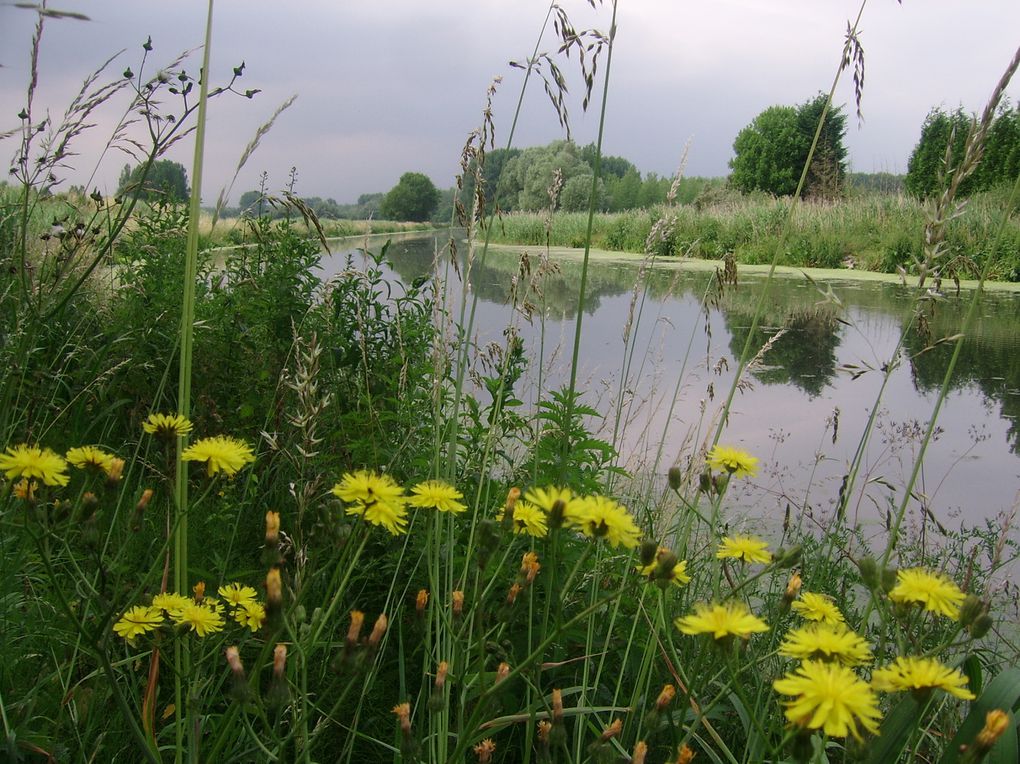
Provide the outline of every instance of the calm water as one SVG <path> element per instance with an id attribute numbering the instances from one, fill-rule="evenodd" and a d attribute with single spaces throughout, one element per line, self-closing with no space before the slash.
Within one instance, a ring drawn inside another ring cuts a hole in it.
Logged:
<path id="1" fill-rule="evenodd" d="M 786 327 L 734 400 L 723 443 L 741 447 L 762 458 L 759 477 L 734 498 L 746 508 L 767 517 L 780 516 L 788 502 L 822 519 L 828 515 L 881 383 L 881 367 L 890 360 L 910 310 L 910 291 L 898 285 L 846 281 L 830 283 L 843 308 L 825 305 L 817 288 L 802 278 L 781 278 L 773 285 L 754 349 Z M 683 463 L 711 430 L 727 394 L 760 293 L 762 279 L 740 275 L 738 287 L 714 295 L 709 274 L 651 270 L 636 291 L 638 266 L 593 263 L 589 272 L 590 301 L 584 313 L 579 379 L 585 402 L 607 413 L 617 410 L 622 388 L 623 416 L 615 434 L 626 465 L 637 473 L 650 470 L 662 443 L 661 476 L 672 463 Z M 965 343 L 953 386 L 940 415 L 938 436 L 930 448 L 915 492 L 936 517 L 948 527 L 982 522 L 1012 508 L 1020 483 L 1020 295 L 992 294 L 984 297 L 975 336 Z M 546 387 L 556 387 L 567 382 L 576 313 L 580 264 L 559 262 L 560 272 L 544 277 L 541 296 L 530 296 L 538 311 L 530 323 L 508 304 L 509 286 L 518 268 L 518 255 L 495 251 L 472 270 L 471 294 L 478 297 L 474 339 L 481 345 L 504 342 L 503 330 L 513 324 L 524 339 L 532 367 L 527 388 L 516 391 L 521 399 L 533 404 L 539 357 L 543 359 Z M 928 343 L 913 331 L 883 397 L 860 483 L 869 480 L 862 498 L 849 511 L 865 522 L 883 517 L 892 500 L 898 503 L 949 359 L 947 345 L 921 353 Z M 429 237 L 393 242 L 388 252 L 396 276 L 406 283 L 431 271 L 436 241 Z M 939 300 L 929 318 L 930 338 L 937 339 L 958 332 L 969 295 Z M 342 267 L 343 255 L 323 260 L 326 276 Z M 601 423 L 604 438 L 613 439 L 615 421 L 611 416 Z M 462 284 L 450 268 L 450 293 L 459 296 Z M 632 337 L 629 351 L 623 337 L 630 316 Z M 681 379 L 672 418 L 667 416 Z"/>

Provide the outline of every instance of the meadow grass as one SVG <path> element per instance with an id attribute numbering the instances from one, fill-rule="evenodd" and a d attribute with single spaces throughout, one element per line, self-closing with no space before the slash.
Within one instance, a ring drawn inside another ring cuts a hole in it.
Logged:
<path id="1" fill-rule="evenodd" d="M 848 520 L 845 506 L 859 494 L 860 454 L 849 466 L 836 511 L 819 526 L 805 524 L 803 506 L 754 535 L 739 532 L 732 492 L 758 471 L 760 458 L 726 445 L 729 400 L 706 414 L 699 432 L 676 457 L 659 454 L 644 476 L 622 472 L 615 437 L 592 435 L 597 417 L 575 380 L 589 261 L 580 264 L 571 383 L 558 391 L 542 388 L 533 412 L 523 409 L 521 384 L 531 360 L 510 325 L 503 345 L 476 347 L 469 271 L 484 264 L 490 240 L 516 219 L 543 244 L 563 235 L 589 251 L 607 217 L 468 217 L 468 265 L 438 250 L 431 276 L 402 286 L 384 277 L 385 250 L 349 258 L 338 276 L 324 283 L 315 272 L 322 226 L 291 200 L 291 219 L 243 218 L 232 227 L 240 246 L 216 254 L 202 234 L 199 170 L 191 208 L 66 199 L 68 219 L 44 240 L 51 201 L 26 172 L 0 212 L 0 265 L 15 276 L 0 293 L 3 376 L 0 517 L 0 723 L 9 757 L 80 760 L 546 762 L 787 761 L 1016 758 L 1020 674 L 1001 576 L 1017 555 L 1010 523 L 955 530 L 936 525 L 937 547 L 910 537 L 903 520 L 916 511 L 911 482 L 899 487 L 892 531 L 877 542 Z M 824 239 L 836 213 L 792 199 L 719 212 L 718 230 L 743 227 L 773 269 L 801 237 Z M 603 55 L 608 78 L 615 31 L 576 30 L 561 7 L 551 4 L 524 79 L 543 77 L 554 102 L 565 85 L 553 54 L 540 53 L 550 21 L 561 53 L 586 50 L 582 80 L 595 94 L 592 56 Z M 917 225 L 924 246 L 910 254 L 931 275 L 955 257 L 952 181 L 935 214 L 918 220 L 905 201 L 871 200 L 840 224 L 859 233 L 886 203 L 890 220 Z M 518 320 L 543 313 L 543 277 L 554 265 L 523 259 L 512 281 Z M 635 343 L 650 287 L 640 278 L 634 288 L 614 418 L 625 417 L 623 388 L 642 351 Z M 729 398 L 767 350 L 750 341 L 766 310 L 764 296 L 755 308 Z M 993 210 L 975 227 L 992 253 L 1010 245 L 1013 222 Z M 611 217 L 621 241 L 648 240 L 653 212 Z M 152 116 L 140 74 L 130 115 Z M 464 156 L 485 154 L 488 113 Z M 21 145 L 27 167 L 38 150 L 28 129 Z M 981 279 L 997 274 L 998 259 L 977 260 Z M 181 114 L 202 124 L 209 82 L 203 82 L 199 113 Z M 448 297 L 459 288 L 463 310 L 451 316 Z M 690 326 L 686 352 L 704 325 Z"/>

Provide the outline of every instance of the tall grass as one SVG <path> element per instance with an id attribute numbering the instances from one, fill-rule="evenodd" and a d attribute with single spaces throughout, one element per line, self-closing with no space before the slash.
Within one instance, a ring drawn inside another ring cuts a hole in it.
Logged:
<path id="1" fill-rule="evenodd" d="M 613 443 L 592 435 L 594 410 L 577 380 L 588 269 L 581 265 L 569 385 L 541 393 L 532 413 L 522 410 L 524 372 L 546 358 L 529 358 L 511 324 L 501 345 L 476 346 L 470 269 L 484 265 L 490 238 L 527 230 L 539 246 L 566 239 L 590 250 L 608 219 L 617 241 L 646 243 L 655 228 L 665 256 L 689 251 L 715 226 L 715 245 L 738 230 L 775 266 L 795 242 L 860 233 L 883 206 L 896 225 L 919 221 L 918 266 L 952 277 L 953 193 L 921 222 L 904 201 L 863 200 L 843 211 L 765 201 L 689 218 L 685 206 L 662 210 L 672 221 L 658 226 L 650 213 L 497 219 L 477 207 L 464 215 L 471 238 L 466 264 L 437 251 L 432 277 L 401 286 L 383 277 L 385 251 L 349 253 L 338 276 L 323 284 L 313 271 L 321 225 L 293 199 L 296 220 L 242 219 L 235 249 L 214 254 L 200 235 L 202 135 L 209 82 L 202 78 L 191 208 L 133 207 L 102 242 L 64 237 L 76 267 L 30 236 L 39 189 L 26 174 L 14 210 L 2 216 L 3 263 L 18 277 L 0 296 L 5 342 L 3 492 L 0 496 L 0 603 L 8 628 L 0 639 L 0 722 L 12 756 L 248 761 L 689 761 L 693 754 L 716 762 L 1015 758 L 1020 680 L 1012 637 L 993 628 L 1002 598 L 993 583 L 1015 552 L 1007 527 L 945 531 L 937 551 L 895 533 L 873 559 L 865 533 L 837 512 L 821 530 L 759 522 L 761 538 L 737 533 L 733 488 L 757 470 L 755 457 L 726 447 L 732 393 L 768 350 L 751 341 L 767 307 L 759 300 L 728 401 L 706 415 L 664 484 L 624 474 L 617 451 L 625 405 L 624 384 L 645 351 L 638 344 L 649 282 L 635 283 L 615 402 Z M 579 60 L 587 100 L 600 103 L 602 136 L 616 29 L 614 1 L 608 33 L 575 29 L 563 8 L 551 3 L 521 87 L 541 77 L 566 126 L 564 52 Z M 543 279 L 556 265 L 524 256 L 512 277 L 517 321 L 544 317 Z M 190 415 L 195 431 L 146 434 L 139 425 L 157 411 Z M 1012 241 L 1008 211 L 988 209 L 984 239 L 995 253 Z M 464 167 L 481 167 L 492 136 L 490 111 L 465 151 Z M 908 510 L 922 450 L 895 516 L 898 531 Z M 53 322 L 39 324 L 39 301 L 55 286 Z M 847 624 L 825 632 L 808 622 L 824 616 Z M 541 52 L 551 22 L 560 54 Z M 446 308 L 453 289 L 462 293 L 459 317 Z M 840 503 L 856 491 L 851 464 Z M 703 326 L 689 326 L 685 357 Z M 996 272 L 997 259 L 983 259 L 982 276 Z M 681 384 L 662 403 L 676 405 Z"/>

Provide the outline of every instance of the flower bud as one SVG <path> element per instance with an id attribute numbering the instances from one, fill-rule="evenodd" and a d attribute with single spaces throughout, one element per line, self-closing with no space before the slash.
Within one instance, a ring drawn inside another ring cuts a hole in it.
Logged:
<path id="1" fill-rule="evenodd" d="M 515 604 L 516 599 L 522 590 L 521 585 L 515 582 L 511 586 L 509 590 L 507 595 L 506 602 L 509 606 Z"/>
<path id="2" fill-rule="evenodd" d="M 534 580 L 541 567 L 536 552 L 528 552 L 523 555 L 520 574 L 528 584 L 533 583 Z"/>
<path id="3" fill-rule="evenodd" d="M 121 480 L 123 475 L 123 471 L 125 467 L 125 460 L 114 456 L 104 468 L 106 476 L 106 484 L 108 488 L 113 488 L 117 486 Z"/>
<path id="4" fill-rule="evenodd" d="M 235 646 L 226 647 L 225 656 L 232 675 L 232 693 L 236 699 L 242 701 L 246 699 L 249 691 L 243 665 L 239 656 L 239 649 Z"/>
<path id="5" fill-rule="evenodd" d="M 375 623 L 368 639 L 368 646 L 373 649 L 377 648 L 381 640 L 385 634 L 388 626 L 388 620 L 385 614 L 380 614 Z"/>
<path id="6" fill-rule="evenodd" d="M 506 662 L 501 662 L 498 666 L 495 679 L 495 683 L 498 684 L 506 680 L 510 673 L 510 665 Z"/>
<path id="7" fill-rule="evenodd" d="M 969 632 L 972 637 L 976 639 L 984 637 L 991 629 L 994 624 L 994 619 L 986 613 L 976 618 L 969 628 Z"/>
<path id="8" fill-rule="evenodd" d="M 881 588 L 887 593 L 891 592 L 895 587 L 897 582 L 897 569 L 888 568 L 883 570 L 881 573 Z"/>
<path id="9" fill-rule="evenodd" d="M 409 737 L 411 733 L 410 712 L 410 702 L 404 702 L 393 707 L 392 712 L 397 716 L 401 731 L 404 737 Z"/>
<path id="10" fill-rule="evenodd" d="M 196 603 L 202 604 L 205 594 L 206 585 L 204 581 L 198 581 L 193 588 L 193 597 Z"/>
<path id="11" fill-rule="evenodd" d="M 132 525 L 132 530 L 136 532 L 140 530 L 142 518 L 154 494 L 153 489 L 147 487 L 143 492 L 135 508 Z"/>
<path id="12" fill-rule="evenodd" d="M 699 491 L 706 494 L 711 492 L 713 488 L 713 485 L 710 471 L 707 470 L 699 474 Z"/>
<path id="13" fill-rule="evenodd" d="M 457 590 L 452 593 L 452 611 L 454 616 L 457 617 L 461 616 L 463 612 L 464 602 L 464 591 Z"/>
<path id="14" fill-rule="evenodd" d="M 647 744 L 643 741 L 638 741 L 635 745 L 633 754 L 631 758 L 631 764 L 645 764 L 648 748 Z"/>
<path id="15" fill-rule="evenodd" d="M 646 540 L 641 543 L 639 550 L 639 557 L 642 568 L 651 565 L 655 561 L 659 548 L 657 542 Z"/>
<path id="16" fill-rule="evenodd" d="M 478 764 L 491 764 L 492 756 L 496 749 L 496 745 L 492 739 L 485 739 L 472 748 L 477 757 Z"/>
<path id="17" fill-rule="evenodd" d="M 683 744 L 679 750 L 676 764 L 690 764 L 694 758 L 695 755 L 693 750 L 686 744 Z"/>
<path id="18" fill-rule="evenodd" d="M 282 607 L 282 584 L 279 568 L 273 567 L 268 570 L 266 580 L 267 602 L 267 618 L 272 621 L 280 614 Z"/>
<path id="19" fill-rule="evenodd" d="M 678 466 L 673 466 L 668 471 L 667 475 L 669 487 L 675 491 L 678 491 L 683 484 L 684 478 L 684 471 Z"/>
<path id="20" fill-rule="evenodd" d="M 880 584 L 880 577 L 877 560 L 870 556 L 865 556 L 857 562 L 863 583 L 870 589 L 874 590 L 878 588 Z"/>
<path id="21" fill-rule="evenodd" d="M 781 549 L 777 551 L 773 562 L 773 566 L 778 569 L 788 569 L 793 567 L 800 562 L 802 555 L 802 548 L 799 544 L 787 550 Z"/>
<path id="22" fill-rule="evenodd" d="M 359 641 L 364 619 L 364 613 L 357 610 L 352 610 L 350 614 L 351 620 L 346 639 L 346 643 L 349 648 L 354 648 Z"/>
<path id="23" fill-rule="evenodd" d="M 278 543 L 279 539 L 280 523 L 279 513 L 271 511 L 267 511 L 265 518 L 265 543 L 267 547 L 275 547 Z"/>
<path id="24" fill-rule="evenodd" d="M 1010 726 L 1010 721 L 1008 713 L 1001 709 L 996 709 L 987 712 L 985 724 L 976 737 L 973 744 L 970 748 L 976 755 L 978 759 L 986 755 Z"/>
<path id="25" fill-rule="evenodd" d="M 660 692 L 656 700 L 656 710 L 662 712 L 672 701 L 676 694 L 675 687 L 671 684 L 666 684 Z"/>
<path id="26" fill-rule="evenodd" d="M 273 658 L 273 672 L 267 696 L 267 702 L 274 707 L 284 704 L 289 696 L 288 687 L 285 674 L 286 670 L 287 646 L 283 644 L 277 644 L 274 649 Z"/>
<path id="27" fill-rule="evenodd" d="M 422 615 L 429 601 L 429 594 L 427 589 L 422 589 L 417 593 L 416 600 L 416 611 L 418 615 Z"/>
<path id="28" fill-rule="evenodd" d="M 622 731 L 622 720 L 616 718 L 611 724 L 604 729 L 599 738 L 599 743 L 604 743 L 619 735 Z"/>
<path id="29" fill-rule="evenodd" d="M 971 594 L 965 598 L 960 610 L 959 620 L 962 626 L 968 627 L 981 615 L 987 611 L 985 604 L 980 598 L 975 595 Z"/>

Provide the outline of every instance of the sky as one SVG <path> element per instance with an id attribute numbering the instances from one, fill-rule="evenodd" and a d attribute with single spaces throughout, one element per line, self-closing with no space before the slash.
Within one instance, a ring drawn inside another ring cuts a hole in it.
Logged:
<path id="1" fill-rule="evenodd" d="M 507 62 L 525 61 L 534 49 L 555 55 L 558 44 L 550 24 L 538 43 L 549 5 L 545 0 L 312 0 L 291 3 L 218 0 L 213 12 L 212 84 L 224 83 L 242 60 L 246 65 L 239 87 L 261 90 L 252 100 L 227 94 L 210 103 L 202 189 L 208 204 L 231 179 L 244 149 L 257 130 L 289 96 L 297 95 L 241 171 L 230 197 L 257 187 L 260 174 L 266 170 L 271 192 L 284 187 L 291 166 L 298 169 L 297 194 L 353 202 L 360 194 L 389 190 L 405 171 L 425 172 L 440 187 L 452 186 L 465 138 L 480 123 L 489 82 L 502 75 L 494 103 L 496 146 L 505 146 L 525 77 Z M 619 0 L 607 102 L 603 152 L 628 158 L 643 172 L 673 175 L 686 151 L 685 175 L 725 176 L 735 135 L 768 105 L 801 103 L 830 87 L 840 61 L 848 21 L 857 17 L 860 0 Z M 850 72 L 841 77 L 834 100 L 847 106 L 850 169 L 862 172 L 904 172 L 926 114 L 934 106 L 980 111 L 1020 42 L 1020 1 L 1000 0 L 867 0 L 859 27 L 865 54 L 863 121 L 858 121 Z M 124 50 L 102 76 L 115 80 L 128 65 L 137 72 L 148 35 L 154 45 L 146 71 L 151 72 L 204 41 L 207 5 L 196 0 L 51 0 L 48 7 L 85 14 L 90 20 L 47 20 L 42 39 L 34 113 L 58 120 L 86 77 L 114 53 Z M 17 126 L 29 79 L 30 38 L 38 15 L 7 2 L 0 5 L 0 134 Z M 88 184 L 112 194 L 123 164 L 134 160 L 118 151 L 102 152 L 124 108 L 123 100 L 96 113 L 95 126 L 77 139 L 74 166 L 64 172 L 65 183 Z M 512 144 L 522 148 L 566 137 L 538 79 L 531 78 Z M 606 56 L 599 61 L 596 95 L 587 115 L 581 109 L 582 82 L 576 56 L 555 59 L 567 80 L 572 137 L 581 144 L 596 140 Z M 612 1 L 559 0 L 575 28 L 610 30 Z M 191 168 L 193 144 L 181 141 L 167 157 Z M 0 140 L 0 156 L 13 157 L 17 139 Z M 1020 76 L 1006 92 L 1014 102 L 1020 99 Z M 185 68 L 196 73 L 202 57 L 197 49 Z"/>

